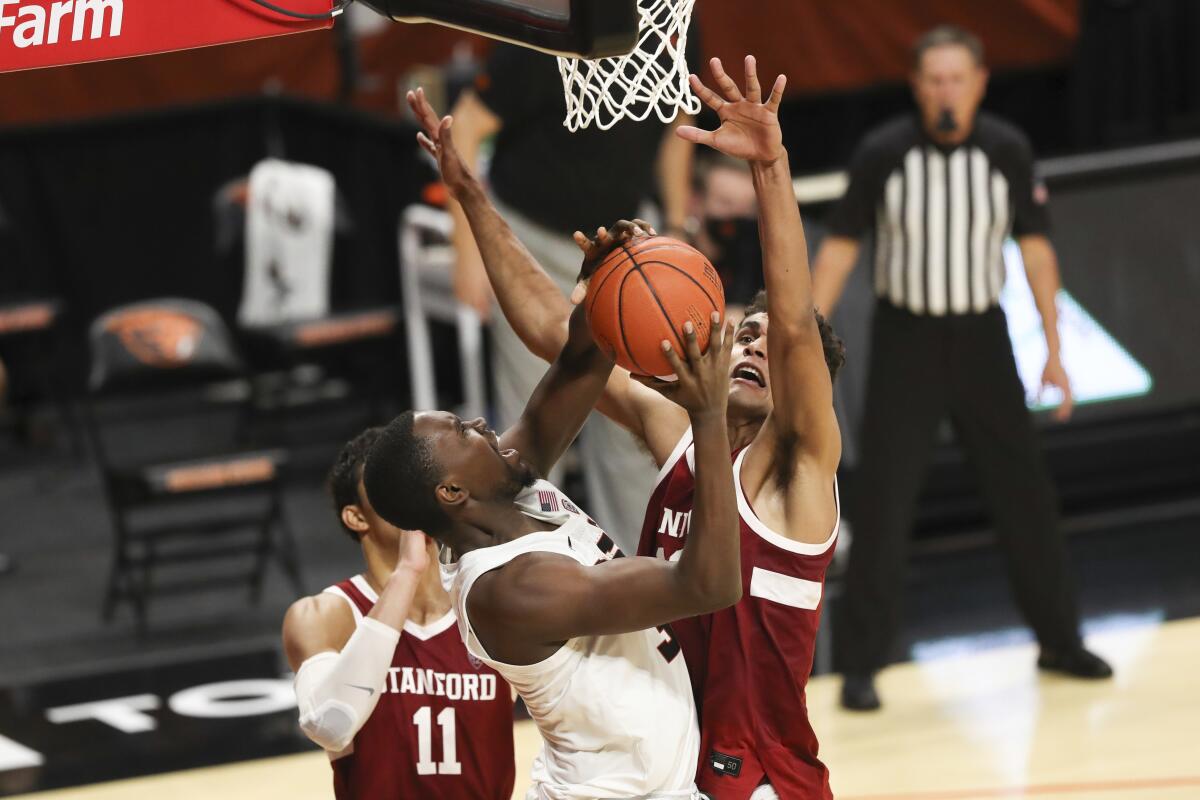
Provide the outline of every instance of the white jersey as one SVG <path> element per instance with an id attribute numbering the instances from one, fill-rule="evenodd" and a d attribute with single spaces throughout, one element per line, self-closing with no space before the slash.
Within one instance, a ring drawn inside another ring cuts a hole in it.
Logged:
<path id="1" fill-rule="evenodd" d="M 454 564 L 442 565 L 442 577 L 457 613 L 460 632 L 469 652 L 497 670 L 519 693 L 543 737 L 543 749 L 534 762 L 528 800 L 581 800 L 585 798 L 698 798 L 694 782 L 699 746 L 698 720 L 685 661 L 666 626 L 616 635 L 582 636 L 571 639 L 550 657 L 531 665 L 511 665 L 493 660 L 473 632 L 467 612 L 467 599 L 474 582 L 484 574 L 528 552 L 551 552 L 573 559 L 588 568 L 622 555 L 608 536 L 553 485 L 541 479 L 518 495 L 516 503 L 527 515 L 560 525 L 556 530 L 525 535 L 510 542 L 469 552 Z"/>

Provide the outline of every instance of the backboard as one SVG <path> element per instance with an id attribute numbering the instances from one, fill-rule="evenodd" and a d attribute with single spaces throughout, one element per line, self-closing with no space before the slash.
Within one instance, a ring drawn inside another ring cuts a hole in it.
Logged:
<path id="1" fill-rule="evenodd" d="M 624 55 L 633 50 L 638 41 L 639 23 L 637 0 L 358 0 L 380 13 L 402 22 L 432 22 L 515 43 L 556 55 L 590 59 Z"/>

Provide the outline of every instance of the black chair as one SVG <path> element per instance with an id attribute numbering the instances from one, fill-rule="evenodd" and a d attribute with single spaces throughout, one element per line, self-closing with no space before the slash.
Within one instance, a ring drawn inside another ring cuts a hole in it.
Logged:
<path id="1" fill-rule="evenodd" d="M 268 559 L 277 560 L 297 593 L 304 594 L 294 539 L 283 515 L 281 477 L 288 460 L 282 450 L 238 450 L 231 446 L 249 393 L 228 329 L 214 310 L 197 301 L 169 298 L 136 303 L 108 311 L 93 322 L 90 329 L 91 369 L 84 409 L 85 424 L 113 518 L 113 561 L 103 604 L 103 619 L 111 620 L 120 600 L 131 602 L 140 634 L 147 630 L 147 605 L 153 593 L 205 590 L 234 583 L 248 583 L 251 601 L 258 602 Z M 204 565 L 166 583 L 154 580 L 160 567 L 181 570 L 195 564 Z"/>
<path id="2" fill-rule="evenodd" d="M 262 437 L 269 424 L 279 424 L 292 412 L 303 412 L 306 408 L 319 411 L 329 406 L 343 406 L 352 400 L 365 399 L 365 424 L 374 424 L 390 416 L 390 399 L 396 395 L 403 376 L 397 366 L 404 357 L 400 347 L 401 315 L 397 306 L 380 306 L 365 309 L 334 312 L 320 318 L 238 329 L 237 334 L 254 373 L 252 415 L 248 420 L 249 437 Z M 308 386 L 296 377 L 308 371 L 315 379 Z M 270 441 L 287 442 L 277 435 L 264 437 Z"/>
<path id="3" fill-rule="evenodd" d="M 82 455 L 82 441 L 76 418 L 72 412 L 57 369 L 62 357 L 61 319 L 64 312 L 64 303 L 57 297 L 41 295 L 14 295 L 0 297 L 0 359 L 5 363 L 12 386 L 8 401 L 15 416 L 14 432 L 29 444 L 35 444 L 38 437 L 34 435 L 31 420 L 39 403 L 48 402 L 56 409 L 61 425 L 69 437 L 72 452 L 78 457 Z"/>
<path id="4" fill-rule="evenodd" d="M 252 376 L 253 397 L 244 433 L 247 441 L 289 443 L 281 427 L 295 412 L 324 414 L 327 409 L 346 405 L 349 401 L 365 399 L 365 419 L 354 425 L 374 424 L 396 412 L 392 400 L 404 391 L 401 315 L 395 302 L 351 309 L 337 307 L 337 287 L 354 246 L 355 225 L 345 198 L 335 188 L 332 254 L 341 254 L 330 263 L 329 311 L 316 317 L 286 319 L 250 324 L 240 317 L 234 333 Z M 220 186 L 213 197 L 217 260 L 229 269 L 247 270 L 246 262 L 249 179 L 242 178 Z"/>

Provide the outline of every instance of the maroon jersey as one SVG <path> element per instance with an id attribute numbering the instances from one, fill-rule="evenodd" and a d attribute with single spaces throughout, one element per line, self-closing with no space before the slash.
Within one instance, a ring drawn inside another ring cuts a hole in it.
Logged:
<path id="1" fill-rule="evenodd" d="M 827 769 L 818 758 L 818 743 L 807 716 L 805 689 L 812 665 L 825 572 L 833 554 L 837 525 L 825 543 L 814 545 L 795 542 L 769 529 L 754 513 L 740 485 L 745 449 L 733 454 L 740 528 L 743 599 L 733 607 L 671 624 L 688 664 L 700 716 L 702 745 L 697 776 L 698 788 L 722 800 L 746 800 L 759 785 L 770 782 L 780 797 L 801 800 L 832 798 Z M 695 489 L 692 437 L 689 429 L 663 467 L 648 506 L 638 555 L 678 559 L 688 534 Z"/>
<path id="2" fill-rule="evenodd" d="M 513 705 L 510 687 L 493 669 L 469 655 L 459 636 L 454 611 L 426 627 L 406 622 L 375 709 L 345 751 L 331 755 L 336 800 L 461 800 L 467 798 L 510 800 L 514 786 Z M 371 610 L 378 596 L 360 575 L 324 590 L 347 598 L 357 621 Z"/>

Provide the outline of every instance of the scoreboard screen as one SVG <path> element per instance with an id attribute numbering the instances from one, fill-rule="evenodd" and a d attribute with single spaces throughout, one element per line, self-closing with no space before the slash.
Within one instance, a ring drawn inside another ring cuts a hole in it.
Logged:
<path id="1" fill-rule="evenodd" d="M 1057 297 L 1061 357 L 1071 382 L 1072 395 L 1077 405 L 1148 395 L 1153 385 L 1150 373 L 1064 288 Z M 1055 387 L 1042 388 L 1041 375 L 1048 355 L 1042 322 L 1026 277 L 1019 247 L 1010 239 L 1004 250 L 1007 278 L 1000 301 L 1006 315 L 1018 371 L 1026 391 L 1027 405 L 1036 410 L 1057 406 L 1061 400 L 1061 392 Z"/>
<path id="2" fill-rule="evenodd" d="M 1192 211 L 1200 194 L 1200 143 L 1195 157 L 1049 181 L 1052 240 L 1058 253 L 1064 291 L 1058 296 L 1063 359 L 1085 418 L 1200 405 L 1200 370 L 1197 366 L 1196 346 L 1200 339 L 1200 228 Z M 1012 243 L 1005 252 L 1009 278 L 1003 299 L 1021 375 L 1031 393 L 1044 361 L 1044 340 L 1039 344 L 1040 319 L 1032 309 L 1018 248 Z"/>

